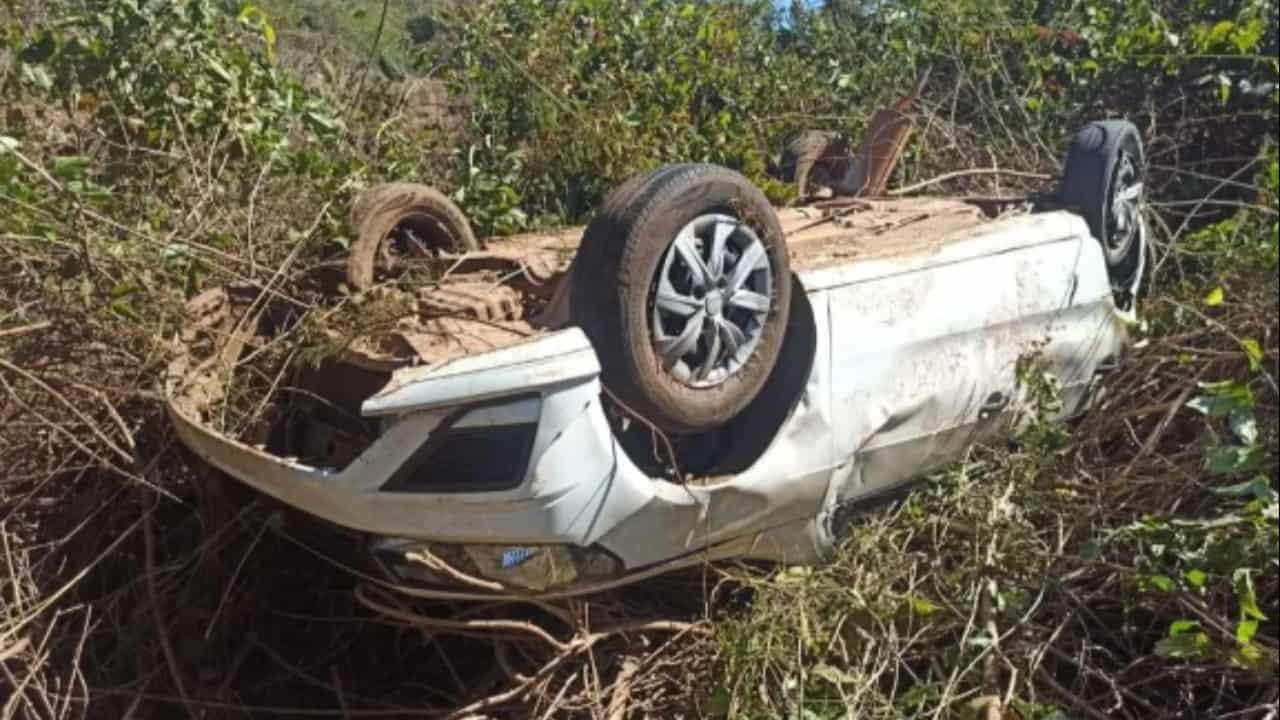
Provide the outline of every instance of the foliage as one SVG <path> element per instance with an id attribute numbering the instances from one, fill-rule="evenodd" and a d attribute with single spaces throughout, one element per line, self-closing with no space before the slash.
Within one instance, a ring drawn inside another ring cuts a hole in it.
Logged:
<path id="1" fill-rule="evenodd" d="M 362 62 L 374 55 L 393 65 L 403 65 L 408 61 L 415 46 L 430 40 L 434 25 L 433 18 L 442 8 L 451 4 L 452 0 L 386 0 L 386 17 L 382 16 L 384 0 L 353 0 L 337 3 L 326 0 L 261 0 L 260 4 L 280 30 L 283 43 L 297 42 L 299 35 L 310 34 L 322 37 L 325 45 L 340 46 L 339 53 L 357 58 Z M 382 24 L 381 37 L 377 32 Z"/>
<path id="2" fill-rule="evenodd" d="M 244 277 L 234 258 L 251 246 L 250 266 L 285 257 L 289 244 L 259 241 L 254 234 L 273 233 L 309 243 L 308 257 L 318 258 L 335 250 L 349 233 L 342 208 L 354 191 L 376 179 L 409 179 L 430 166 L 431 158 L 418 153 L 402 127 L 377 122 L 383 100 L 377 91 L 368 93 L 361 108 L 342 108 L 333 96 L 305 87 L 275 64 L 277 34 L 269 16 L 254 4 L 232 5 L 214 0 L 113 2 L 86 0 L 84 12 L 24 28 L 9 26 L 19 62 L 5 89 L 16 100 L 5 139 L 30 157 L 0 159 L 0 187 L 22 204 L 0 219 L 0 230 L 27 236 L 60 237 L 71 233 L 67 219 L 88 211 L 108 232 L 78 232 L 88 250 L 142 262 L 141 276 L 113 283 L 111 307 L 162 299 L 144 295 L 170 287 L 186 297 L 200 288 L 207 270 Z M 88 278 L 81 279 L 85 296 L 92 294 Z M 278 190 L 294 188 L 287 203 Z M 294 236 L 310 225 L 312 236 Z"/>
<path id="3" fill-rule="evenodd" d="M 512 181 L 527 216 L 553 222 L 582 220 L 608 189 L 633 172 L 665 162 L 699 160 L 734 166 L 781 200 L 787 195 L 767 174 L 783 141 L 794 131 L 817 125 L 859 136 L 873 108 L 900 97 L 924 69 L 932 70 L 924 95 L 922 127 L 903 164 L 906 179 L 974 165 L 1053 171 L 1066 137 L 1087 119 L 1123 113 L 1147 131 L 1152 162 L 1152 189 L 1169 202 L 1208 197 L 1196 210 L 1207 217 L 1240 196 L 1240 186 L 1216 182 L 1239 167 L 1223 165 L 1222 157 L 1258 154 L 1262 137 L 1275 137 L 1277 59 L 1264 51 L 1276 45 L 1275 3 L 1255 1 L 1193 9 L 1155 2 L 1055 4 L 915 1 L 895 3 L 892 11 L 863 11 L 853 4 L 795 4 L 782 25 L 770 2 L 713 3 L 660 0 L 541 2 L 534 0 L 488 0 L 441 16 L 444 43 L 419 52 L 420 67 L 444 65 L 445 76 L 470 105 L 467 127 L 481 152 L 465 153 L 485 173 L 505 160 L 482 151 L 489 146 L 521 153 L 521 169 Z"/>
<path id="4" fill-rule="evenodd" d="M 991 707 L 1006 717 L 1076 717 L 1099 707 L 1087 699 L 1108 696 L 1109 715 L 1124 717 L 1168 715 L 1216 716 L 1272 698 L 1278 662 L 1275 623 L 1280 607 L 1280 540 L 1275 467 L 1278 448 L 1275 333 L 1258 342 L 1262 358 L 1241 341 L 1264 327 L 1278 289 L 1257 273 L 1227 326 L 1211 316 L 1187 314 L 1176 339 L 1153 337 L 1109 388 L 1120 396 L 1103 399 L 1066 433 L 1048 418 L 1061 410 L 1054 380 L 1038 371 L 1034 353 L 1020 365 L 1027 408 L 1016 444 L 975 451 L 964 463 L 931 479 L 889 513 L 869 515 L 853 525 L 836 559 L 828 566 L 735 574 L 754 594 L 746 610 L 727 615 L 717 625 L 723 684 L 712 693 L 711 706 L 733 717 L 981 717 Z M 1204 674 L 1220 679 L 1219 696 L 1190 690 Z M 1174 349 L 1183 343 L 1200 350 L 1179 361 Z M 1151 397 L 1181 395 L 1171 406 L 1151 404 Z M 1214 369 L 1222 380 L 1194 381 Z M 1134 432 L 1138 443 L 1115 435 Z"/>
<path id="5" fill-rule="evenodd" d="M 482 0 L 476 3 L 399 0 L 344 3 L 200 0 L 4 0 L 0 19 L 0 507 L 6 567 L 0 580 L 0 662 L 24 672 L 10 709 L 42 718 L 41 697 L 62 708 L 83 679 L 98 714 L 170 716 L 185 696 L 210 701 L 210 716 L 238 716 L 241 704 L 375 714 L 485 694 L 491 687 L 442 685 L 460 674 L 502 686 L 494 671 L 525 651 L 485 639 L 449 644 L 360 616 L 346 575 L 300 549 L 292 527 L 263 502 L 232 503 L 206 467 L 177 447 L 156 397 L 180 303 L 211 284 L 249 283 L 307 314 L 314 289 L 303 280 L 340 259 L 352 194 L 377 180 L 423 180 L 453 193 L 483 235 L 583 220 L 625 175 L 665 162 L 707 160 L 741 169 L 779 201 L 790 194 L 769 172 L 790 133 L 815 126 L 859 136 L 873 108 L 898 97 L 924 68 L 932 70 L 897 186 L 968 166 L 1055 172 L 1066 137 L 1087 118 L 1126 115 L 1140 124 L 1149 150 L 1154 257 L 1141 346 L 1098 407 L 1067 431 L 1032 411 L 1017 445 L 980 449 L 892 511 L 859 521 L 834 563 L 820 568 L 738 573 L 707 604 L 716 616 L 716 661 L 689 635 L 659 646 L 640 630 L 633 644 L 563 668 L 558 683 L 647 683 L 651 701 L 749 717 L 969 715 L 998 702 L 1022 717 L 1151 715 L 1177 701 L 1188 716 L 1220 715 L 1275 696 L 1277 598 L 1275 270 L 1277 266 L 1277 3 L 1267 1 L 997 2 L 798 3 L 781 15 L 765 0 Z M 427 125 L 409 119 L 391 65 L 448 81 L 458 116 Z M 1033 408 L 1053 408 L 1057 388 L 1031 358 L 1018 369 Z M 1031 186 L 967 177 L 932 189 L 1008 194 Z M 583 608 L 667 611 L 670 602 L 594 599 Z M 351 323 L 399 311 L 348 304 Z M 545 714 L 539 698 L 508 700 L 514 714 Z M 610 661 L 634 656 L 646 668 L 630 681 Z M 238 389 L 246 398 L 283 378 L 262 376 Z M 44 644 L 10 657 L 10 639 L 21 636 Z M 298 76 L 297 56 L 314 55 L 319 72 Z M 694 681 L 663 683 L 672 666 Z M 700 603 L 700 588 L 667 593 Z"/>
<path id="6" fill-rule="evenodd" d="M 794 56 L 779 55 L 769 26 L 769 3 L 675 3 L 664 0 L 634 0 L 619 3 L 588 0 L 554 3 L 520 0 L 465 7 L 451 19 L 456 45 L 446 75 L 456 92 L 467 97 L 471 108 L 468 123 L 474 138 L 485 138 L 467 152 L 469 172 L 504 162 L 492 148 L 508 148 L 523 155 L 520 170 L 513 180 L 528 216 L 556 222 L 585 217 L 608 189 L 630 173 L 666 162 L 700 160 L 733 166 L 762 181 L 769 160 L 767 140 L 779 125 L 772 117 L 793 108 L 789 94 L 805 91 L 806 70 Z M 472 212 L 474 198 L 462 198 Z"/>
<path id="7" fill-rule="evenodd" d="M 1280 207 L 1280 154 L 1275 143 L 1270 143 L 1256 159 L 1252 187 L 1256 190 L 1255 206 L 1207 224 L 1188 235 L 1179 250 L 1180 255 L 1185 256 L 1194 275 L 1230 276 L 1231 269 L 1242 264 L 1275 270 L 1280 267 L 1280 216 L 1266 210 Z"/>

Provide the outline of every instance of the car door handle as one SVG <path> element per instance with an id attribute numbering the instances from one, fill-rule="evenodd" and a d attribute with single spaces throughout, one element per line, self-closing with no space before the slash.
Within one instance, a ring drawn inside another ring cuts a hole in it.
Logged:
<path id="1" fill-rule="evenodd" d="M 1008 395 L 1000 391 L 992 392 L 980 408 L 979 413 L 979 418 L 985 420 L 1005 409 L 1009 403 L 1010 399 Z"/>

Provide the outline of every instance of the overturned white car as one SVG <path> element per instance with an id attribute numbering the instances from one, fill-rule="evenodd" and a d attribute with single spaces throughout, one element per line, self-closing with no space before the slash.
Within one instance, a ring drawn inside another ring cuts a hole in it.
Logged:
<path id="1" fill-rule="evenodd" d="M 508 238 L 481 248 L 447 200 L 416 186 L 390 186 L 366 195 L 352 213 L 359 235 L 347 279 L 367 297 L 386 284 L 409 294 L 410 318 L 393 314 L 376 343 L 366 334 L 337 339 L 337 352 L 274 379 L 265 411 L 241 428 L 224 427 L 212 409 L 227 397 L 237 365 L 304 321 L 262 289 L 224 288 L 197 297 L 166 387 L 170 413 L 182 442 L 212 465 L 275 498 L 353 533 L 373 574 L 407 593 L 446 597 L 553 596 L 591 592 L 722 557 L 807 563 L 827 556 L 850 513 L 959 455 L 978 438 L 1007 429 L 1019 399 L 1018 362 L 1034 351 L 1061 383 L 1064 416 L 1080 410 L 1095 379 L 1122 355 L 1143 264 L 1142 150 L 1132 125 L 1112 121 L 1090 124 L 1075 138 L 1056 192 L 1032 199 L 855 198 L 777 210 L 741 175 L 705 164 L 667 166 L 633 178 L 612 193 L 586 230 Z M 418 263 L 435 268 L 422 280 L 388 270 Z"/>

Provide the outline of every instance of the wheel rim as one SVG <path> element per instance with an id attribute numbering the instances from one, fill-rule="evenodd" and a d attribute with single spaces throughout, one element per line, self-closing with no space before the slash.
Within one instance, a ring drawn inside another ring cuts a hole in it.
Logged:
<path id="1" fill-rule="evenodd" d="M 1139 231 L 1140 217 L 1140 207 L 1143 191 L 1143 183 L 1133 158 L 1128 152 L 1121 151 L 1112 185 L 1112 194 L 1107 215 L 1107 231 L 1106 246 L 1112 255 L 1124 254 L 1132 245 Z"/>
<path id="2" fill-rule="evenodd" d="M 662 368 L 681 383 L 697 389 L 721 384 L 741 370 L 757 346 L 774 299 L 772 268 L 765 246 L 751 228 L 729 215 L 710 214 L 697 217 L 680 230 L 665 252 L 651 291 L 651 333 Z"/>

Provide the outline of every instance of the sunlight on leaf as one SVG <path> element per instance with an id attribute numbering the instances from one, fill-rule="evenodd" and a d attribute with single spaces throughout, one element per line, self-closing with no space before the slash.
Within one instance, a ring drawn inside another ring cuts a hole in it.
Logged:
<path id="1" fill-rule="evenodd" d="M 1242 444 L 1252 446 L 1258 441 L 1258 431 L 1256 418 L 1253 412 L 1244 408 L 1234 408 L 1229 415 L 1229 425 L 1232 431 Z"/>
<path id="2" fill-rule="evenodd" d="M 241 23 L 249 25 L 256 25 L 264 40 L 269 61 L 273 63 L 276 61 L 276 45 L 277 41 L 276 32 L 267 15 L 259 7 L 252 5 L 244 5 L 237 18 Z"/>
<path id="3" fill-rule="evenodd" d="M 921 617 L 927 617 L 939 611 L 941 608 L 922 596 L 912 596 L 911 601 L 912 612 Z"/>
<path id="4" fill-rule="evenodd" d="M 1264 358 L 1264 353 L 1259 342 L 1253 338 L 1246 338 L 1240 341 L 1240 345 L 1248 357 L 1251 370 L 1255 371 L 1259 369 Z"/>

